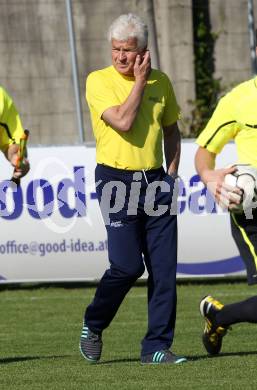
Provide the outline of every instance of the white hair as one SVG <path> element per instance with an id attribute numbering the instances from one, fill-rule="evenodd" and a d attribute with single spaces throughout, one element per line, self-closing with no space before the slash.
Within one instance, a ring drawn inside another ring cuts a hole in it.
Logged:
<path id="1" fill-rule="evenodd" d="M 130 13 L 121 15 L 116 19 L 114 21 L 111 25 L 108 32 L 108 37 L 109 41 L 115 39 L 121 41 L 125 41 L 131 38 L 137 38 L 137 47 L 140 49 L 146 48 L 148 41 L 148 30 L 147 26 L 141 18 L 134 14 Z"/>

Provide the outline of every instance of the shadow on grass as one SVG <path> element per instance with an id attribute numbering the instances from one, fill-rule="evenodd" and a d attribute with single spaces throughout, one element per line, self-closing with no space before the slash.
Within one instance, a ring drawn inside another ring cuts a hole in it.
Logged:
<path id="1" fill-rule="evenodd" d="M 210 356 L 212 355 L 196 355 L 198 356 L 192 355 L 187 355 L 186 357 L 188 360 L 188 362 L 195 362 L 193 361 L 212 359 L 228 357 L 237 356 L 244 356 L 257 355 L 257 351 L 240 351 L 242 352 L 237 352 L 219 353 L 221 354 Z M 116 359 L 108 360 L 101 361 L 96 364 L 97 366 L 102 365 L 116 364 L 133 363 L 140 363 L 140 359 L 138 358 L 124 358 L 120 359 Z"/>
<path id="2" fill-rule="evenodd" d="M 8 364 L 25 361 L 36 360 L 48 359 L 61 358 L 67 358 L 72 356 L 70 355 L 51 355 L 49 356 L 22 356 L 12 357 L 0 358 L 0 364 Z"/>
<path id="3" fill-rule="evenodd" d="M 47 356 L 22 356 L 12 357 L 0 358 L 0 364 L 8 364 L 26 361 L 37 360 L 41 360 L 61 358 L 71 358 L 73 355 L 51 355 Z M 212 359 L 236 356 L 244 356 L 257 355 L 257 351 L 243 351 L 239 352 L 233 352 L 221 353 L 217 355 L 196 355 L 198 356 L 191 355 L 187 355 L 188 362 L 192 362 L 200 360 Z M 135 363 L 140 363 L 140 358 L 123 358 L 119 359 L 105 360 L 100 362 L 96 364 L 90 364 L 94 366 L 114 364 Z"/>
<path id="4" fill-rule="evenodd" d="M 205 355 L 191 356 L 187 356 L 188 361 L 194 361 L 206 359 L 213 359 L 227 357 L 238 356 L 242 356 L 257 355 L 257 351 L 242 351 L 238 352 L 233 352 L 221 353 L 217 355 Z"/>
<path id="5" fill-rule="evenodd" d="M 120 359 L 115 359 L 102 361 L 96 364 L 99 365 L 116 364 L 129 363 L 140 362 L 140 359 L 138 358 L 124 358 Z"/>

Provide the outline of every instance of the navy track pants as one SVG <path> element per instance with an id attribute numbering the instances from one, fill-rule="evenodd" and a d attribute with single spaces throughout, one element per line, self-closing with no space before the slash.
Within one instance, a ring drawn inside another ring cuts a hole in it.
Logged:
<path id="1" fill-rule="evenodd" d="M 94 333 L 101 333 L 110 324 L 125 296 L 137 279 L 143 274 L 146 266 L 148 273 L 148 329 L 142 343 L 142 355 L 154 352 L 158 350 L 170 348 L 173 340 L 176 315 L 176 277 L 177 255 L 177 217 L 170 210 L 173 192 L 174 180 L 164 172 L 163 168 L 147 171 L 130 171 L 117 169 L 98 164 L 95 172 L 96 188 L 97 194 L 107 231 L 110 268 L 104 274 L 98 285 L 93 301 L 87 308 L 85 314 L 85 322 Z M 156 215 L 157 207 L 168 206 L 167 210 Z M 165 184 L 165 189 L 158 187 L 151 188 L 157 181 Z"/>

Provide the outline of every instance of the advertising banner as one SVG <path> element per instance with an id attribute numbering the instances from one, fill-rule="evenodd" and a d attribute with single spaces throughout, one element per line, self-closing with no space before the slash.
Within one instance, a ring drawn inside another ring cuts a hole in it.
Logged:
<path id="1" fill-rule="evenodd" d="M 0 249 L 0 283 L 48 281 L 79 281 L 99 279 L 108 265 L 106 233 L 96 196 L 94 181 L 95 157 L 95 148 L 83 146 L 60 146 L 56 147 L 29 147 L 29 158 L 32 170 L 22 179 L 20 188 L 11 185 L 12 169 L 2 154 L 0 160 L 1 167 L 0 178 L 0 224 L 1 228 Z M 182 145 L 178 206 L 179 245 L 178 256 L 178 277 L 186 277 L 240 274 L 244 268 L 230 234 L 229 215 L 217 206 L 195 172 L 194 159 L 196 147 L 192 141 L 184 141 Z M 236 161 L 235 148 L 233 144 L 228 144 L 218 161 L 220 167 Z"/>

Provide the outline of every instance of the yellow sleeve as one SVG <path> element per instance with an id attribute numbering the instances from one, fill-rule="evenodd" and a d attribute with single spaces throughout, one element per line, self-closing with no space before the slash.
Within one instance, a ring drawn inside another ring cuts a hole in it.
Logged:
<path id="1" fill-rule="evenodd" d="M 91 73 L 88 77 L 86 81 L 86 99 L 88 103 L 91 112 L 94 111 L 100 119 L 105 110 L 111 107 L 115 106 L 120 105 L 120 102 L 116 96 L 112 88 L 108 85 L 108 81 L 103 77 L 96 71 Z"/>
<path id="2" fill-rule="evenodd" d="M 234 113 L 234 106 L 232 98 L 230 93 L 224 97 L 220 100 L 211 118 L 204 129 L 199 136 L 196 141 L 197 144 L 205 148 L 211 152 L 216 154 L 220 153 L 224 146 L 230 141 L 234 139 L 237 133 L 238 129 L 238 125 L 235 118 Z"/>
<path id="3" fill-rule="evenodd" d="M 0 150 L 5 151 L 8 147 L 8 146 L 14 143 L 20 144 L 20 139 L 24 132 L 19 115 L 15 106 L 10 96 L 1 87 L 0 95 L 1 101 L 1 106 L 0 129 Z"/>
<path id="4" fill-rule="evenodd" d="M 175 95 L 172 85 L 169 79 L 165 74 L 166 91 L 165 106 L 163 115 L 162 120 L 162 126 L 168 126 L 174 123 L 179 119 L 180 111 Z"/>

